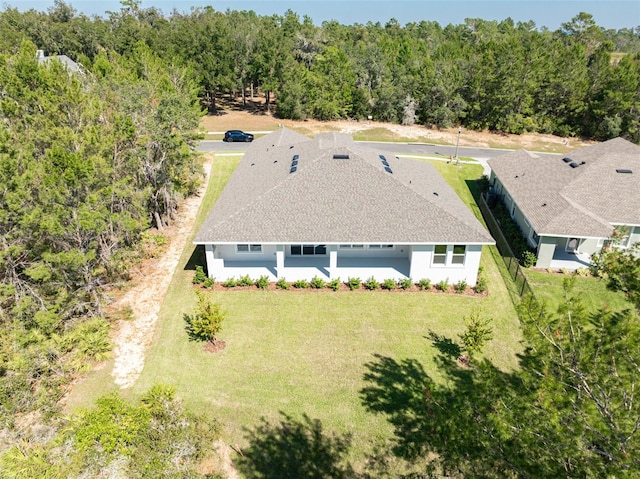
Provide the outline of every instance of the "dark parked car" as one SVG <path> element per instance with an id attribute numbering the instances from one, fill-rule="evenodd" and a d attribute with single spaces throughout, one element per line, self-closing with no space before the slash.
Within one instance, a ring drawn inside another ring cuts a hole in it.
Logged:
<path id="1" fill-rule="evenodd" d="M 238 130 L 228 130 L 225 134 L 223 141 L 228 142 L 251 142 L 254 138 L 253 134 L 248 133 Z"/>

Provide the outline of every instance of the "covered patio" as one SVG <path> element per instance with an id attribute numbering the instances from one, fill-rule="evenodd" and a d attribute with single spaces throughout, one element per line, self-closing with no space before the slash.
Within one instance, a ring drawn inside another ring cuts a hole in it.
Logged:
<path id="1" fill-rule="evenodd" d="M 568 252 L 557 247 L 552 258 L 549 268 L 554 269 L 576 270 L 580 268 L 588 268 L 591 264 L 590 255 L 584 253 L 574 252 Z"/>
<path id="2" fill-rule="evenodd" d="M 254 280 L 263 276 L 267 276 L 271 282 L 276 282 L 279 277 L 291 282 L 303 279 L 307 280 L 316 276 L 328 282 L 332 277 L 329 266 L 329 256 L 312 258 L 296 258 L 286 257 L 283 269 L 279 272 L 275 261 L 232 261 L 226 260 L 222 269 L 211 272 L 217 281 L 224 281 L 230 278 L 237 278 L 247 275 Z M 410 263 L 407 258 L 338 258 L 337 265 L 333 277 L 345 281 L 351 277 L 357 277 L 364 281 L 372 276 L 379 281 L 387 279 L 401 279 L 409 277 Z"/>

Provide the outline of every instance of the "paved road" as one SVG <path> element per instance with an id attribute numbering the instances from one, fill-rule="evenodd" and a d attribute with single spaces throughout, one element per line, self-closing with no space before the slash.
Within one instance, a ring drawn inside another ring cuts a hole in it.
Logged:
<path id="1" fill-rule="evenodd" d="M 441 155 L 446 157 L 455 155 L 455 146 L 438 145 L 425 143 L 404 143 L 372 142 L 358 142 L 362 145 L 400 154 L 415 155 Z M 226 143 L 219 140 L 203 140 L 196 149 L 201 152 L 220 151 L 231 151 L 246 150 L 249 145 L 245 143 Z M 512 150 L 492 149 L 460 146 L 458 150 L 458 156 L 463 157 L 468 157 L 476 159 L 481 158 L 487 159 L 495 157 Z"/>
<path id="2" fill-rule="evenodd" d="M 391 152 L 396 155 L 409 157 L 413 155 L 429 156 L 446 161 L 450 156 L 453 157 L 456 151 L 455 145 L 451 146 L 425 143 L 358 142 L 359 144 L 381 150 Z M 497 157 L 512 150 L 471 147 L 466 147 L 460 146 L 458 149 L 458 157 L 472 158 L 483 165 L 485 175 L 490 172 L 486 160 Z M 220 140 L 202 140 L 196 150 L 202 152 L 209 152 L 213 151 L 220 152 L 245 151 L 250 144 L 244 143 L 226 143 Z"/>

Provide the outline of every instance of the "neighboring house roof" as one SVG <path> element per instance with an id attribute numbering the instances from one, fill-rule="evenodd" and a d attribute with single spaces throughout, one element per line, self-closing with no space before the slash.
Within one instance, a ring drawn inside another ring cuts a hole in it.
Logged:
<path id="1" fill-rule="evenodd" d="M 489 165 L 535 230 L 540 235 L 551 235 L 586 237 L 606 237 L 612 234 L 611 224 L 640 225 L 640 147 L 621 138 L 575 150 L 565 155 L 572 160 L 566 163 L 561 155 L 536 154 L 521 150 L 489 160 Z M 632 174 L 615 172 L 617 170 L 631 170 Z M 571 162 L 579 165 L 573 169 Z"/>
<path id="2" fill-rule="evenodd" d="M 58 61 L 62 63 L 69 72 L 84 74 L 84 72 L 81 65 L 72 60 L 66 55 L 44 56 L 43 50 L 37 50 L 37 59 L 40 64 L 49 63 L 52 61 Z"/>
<path id="3" fill-rule="evenodd" d="M 321 134 L 312 140 L 285 128 L 255 141 L 244 156 L 195 239 L 195 243 L 413 243 L 467 243 L 494 244 L 491 237 L 431 164 L 424 162 L 397 159 L 391 154 L 359 146 L 348 135 L 336 133 Z M 385 156 L 393 173 L 385 171 L 379 155 Z M 298 155 L 297 171 L 290 173 L 293 155 Z"/>

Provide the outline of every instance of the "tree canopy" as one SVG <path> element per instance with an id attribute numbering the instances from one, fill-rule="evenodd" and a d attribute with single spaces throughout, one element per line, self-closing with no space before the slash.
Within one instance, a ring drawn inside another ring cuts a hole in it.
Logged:
<path id="1" fill-rule="evenodd" d="M 443 128 L 461 125 L 470 129 L 487 129 L 510 133 L 537 132 L 604 140 L 620 136 L 640 143 L 640 29 L 607 30 L 597 25 L 591 15 L 582 12 L 555 31 L 537 27 L 533 22 L 493 21 L 469 18 L 463 24 L 442 26 L 433 21 L 417 20 L 404 26 L 396 22 L 342 25 L 332 20 L 316 27 L 308 16 L 301 19 L 293 10 L 281 15 L 261 16 L 252 11 L 217 11 L 212 7 L 195 7 L 188 13 L 172 12 L 165 16 L 157 8 L 141 8 L 138 1 L 123 2 L 121 10 L 108 13 L 107 18 L 80 15 L 69 5 L 59 0 L 47 12 L 7 10 L 0 13 L 0 51 L 16 52 L 25 38 L 50 54 L 65 54 L 82 62 L 89 70 L 102 52 L 109 51 L 130 57 L 142 43 L 164 61 L 189 67 L 195 74 L 199 96 L 212 113 L 218 96 L 228 94 L 246 98 L 258 89 L 267 97 L 266 108 L 270 112 L 275 98 L 275 112 L 282 118 L 300 119 L 373 118 L 377 120 L 420 124 Z"/>

